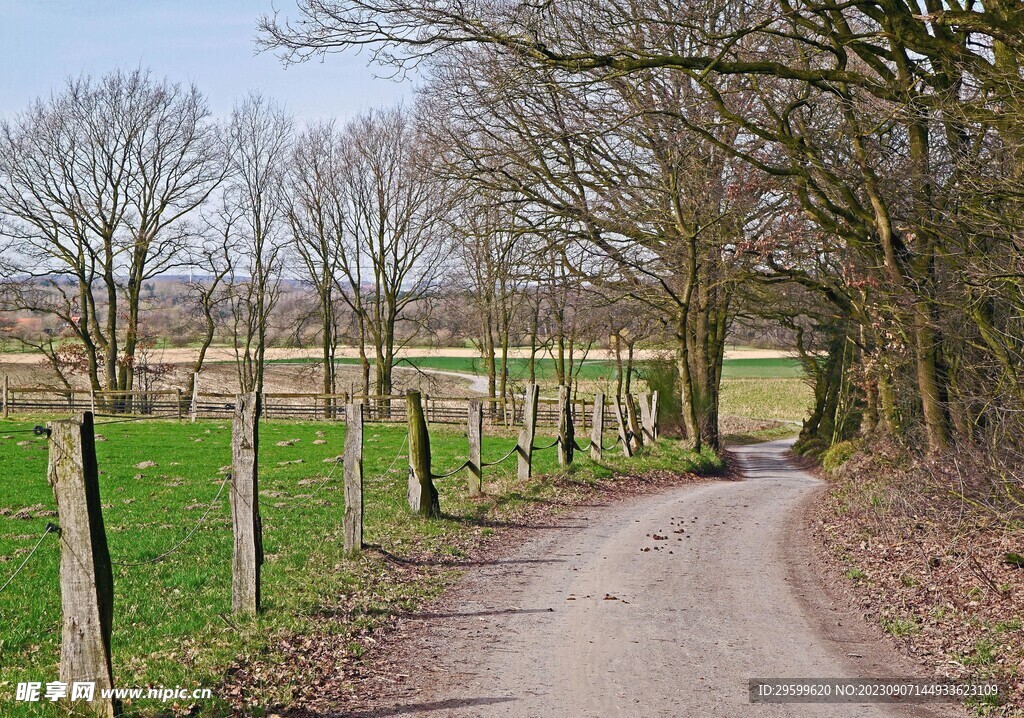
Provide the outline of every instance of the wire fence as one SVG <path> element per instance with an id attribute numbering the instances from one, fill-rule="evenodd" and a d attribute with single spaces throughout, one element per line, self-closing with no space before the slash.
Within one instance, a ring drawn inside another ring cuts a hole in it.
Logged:
<path id="1" fill-rule="evenodd" d="M 481 462 L 481 467 L 489 467 L 496 466 L 501 464 L 516 453 L 519 448 L 518 444 L 516 444 L 501 458 L 495 461 L 491 462 Z"/>
<path id="2" fill-rule="evenodd" d="M 215 497 L 208 505 L 205 511 L 199 520 L 186 534 L 180 541 L 169 549 L 152 558 L 135 562 L 124 562 L 112 561 L 112 566 L 125 567 L 135 567 L 157 563 L 174 554 L 186 544 L 206 522 L 218 502 L 231 478 L 229 472 L 222 481 Z"/>
<path id="3" fill-rule="evenodd" d="M 0 595 L 4 592 L 22 572 L 34 556 L 48 535 L 61 533 L 59 529 L 54 523 L 47 523 L 43 533 L 29 553 L 19 566 L 0 588 Z"/>
<path id="4" fill-rule="evenodd" d="M 44 414 L 91 411 L 98 417 L 121 417 L 195 419 L 229 419 L 235 411 L 236 394 L 198 391 L 194 396 L 186 396 L 182 389 L 134 391 L 93 391 L 55 387 L 17 387 L 11 386 L 0 404 L 0 410 L 5 417 L 11 414 Z M 350 403 L 363 403 L 364 419 L 371 423 L 400 423 L 408 420 L 404 395 L 293 393 L 264 392 L 261 397 L 263 419 L 346 421 L 345 406 Z M 485 424 L 509 427 L 523 423 L 525 408 L 518 397 L 442 397 L 424 396 L 424 415 L 430 424 L 461 424 L 468 420 L 469 400 L 483 401 Z M 560 411 L 557 400 L 540 398 L 535 419 L 538 425 L 558 425 Z M 571 408 L 574 424 L 586 427 L 594 402 L 584 397 L 571 401 Z M 606 405 L 604 420 L 607 425 L 615 420 L 611 409 Z"/>
<path id="5" fill-rule="evenodd" d="M 371 483 L 380 483 L 386 480 L 394 469 L 394 468 L 400 458 L 408 458 L 407 448 L 408 444 L 409 433 L 407 430 L 400 444 L 400 447 L 388 467 L 374 478 L 363 481 Z"/>
<path id="6" fill-rule="evenodd" d="M 201 516 L 185 533 L 182 537 L 165 550 L 151 557 L 133 561 L 111 561 L 111 565 L 120 568 L 132 568 L 160 563 L 181 551 L 209 521 L 220 504 L 232 477 L 231 471 L 227 471 L 214 496 L 207 504 Z M 295 496 L 285 507 L 278 504 L 274 507 L 290 512 L 308 505 L 333 481 L 339 465 L 343 465 L 345 457 L 344 452 L 332 458 L 332 467 L 308 493 Z M 48 522 L 44 531 L 14 572 L 0 586 L 0 593 L 6 591 L 25 570 L 50 534 L 60 534 L 60 527 Z M 181 411 L 110 417 L 106 420 L 95 422 L 94 427 L 158 420 L 182 419 Z M 399 444 L 399 448 L 385 469 L 373 477 L 363 480 L 365 484 L 377 484 L 391 480 L 395 467 L 401 459 L 409 456 L 408 429 Z M 48 427 L 38 424 L 30 428 L 5 431 L 4 436 L 31 434 L 44 440 L 50 436 L 51 431 Z M 636 435 L 626 427 L 619 425 L 619 434 L 609 447 L 600 442 L 602 450 L 609 450 L 624 442 L 631 443 Z M 521 447 L 518 442 L 496 461 L 480 462 L 480 468 L 497 466 L 520 454 Z M 472 459 L 466 459 L 453 469 L 438 473 L 431 472 L 431 478 L 439 480 L 448 478 L 472 466 Z M 562 436 L 556 436 L 549 444 L 531 446 L 530 451 L 545 451 L 563 444 Z M 586 451 L 594 445 L 593 437 L 582 444 L 573 437 L 572 444 L 578 451 Z M 404 402 L 396 402 L 388 410 L 405 414 Z M 558 419 L 572 421 L 569 406 L 569 417 L 555 417 Z M 344 412 L 344 407 L 338 405 L 337 410 Z"/>

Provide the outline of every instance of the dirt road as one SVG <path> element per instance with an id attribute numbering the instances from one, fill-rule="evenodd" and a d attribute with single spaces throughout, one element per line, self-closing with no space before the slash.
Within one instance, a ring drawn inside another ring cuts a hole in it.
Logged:
<path id="1" fill-rule="evenodd" d="M 596 506 L 557 521 L 557 529 L 541 528 L 514 555 L 471 571 L 442 607 L 409 619 L 424 622 L 419 637 L 403 649 L 429 667 L 415 671 L 406 685 L 422 686 L 394 699 L 392 707 L 376 715 L 485 716 L 690 716 L 703 718 L 749 716 L 928 716 L 961 715 L 945 705 L 901 707 L 870 705 L 749 704 L 748 678 L 806 677 L 837 678 L 908 676 L 915 672 L 855 614 L 828 602 L 808 567 L 809 558 L 799 524 L 804 504 L 821 485 L 785 460 L 786 441 L 736 449 L 747 480 L 705 482 L 609 506 Z"/>

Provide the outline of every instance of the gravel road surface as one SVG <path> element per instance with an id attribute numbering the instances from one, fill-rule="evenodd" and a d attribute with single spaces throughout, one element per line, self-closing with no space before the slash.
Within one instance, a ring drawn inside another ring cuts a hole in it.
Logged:
<path id="1" fill-rule="evenodd" d="M 514 554 L 471 570 L 440 609 L 410 617 L 425 624 L 405 648 L 420 666 L 405 685 L 420 686 L 377 715 L 484 716 L 693 716 L 698 718 L 752 716 L 954 716 L 963 714 L 947 705 L 892 706 L 888 705 L 750 704 L 748 678 L 851 678 L 905 677 L 919 670 L 905 661 L 845 603 L 830 599 L 812 569 L 801 517 L 821 483 L 785 459 L 786 441 L 742 447 L 734 451 L 747 480 L 704 482 L 605 506 L 592 506 L 552 521 L 555 526 L 538 528 Z"/>

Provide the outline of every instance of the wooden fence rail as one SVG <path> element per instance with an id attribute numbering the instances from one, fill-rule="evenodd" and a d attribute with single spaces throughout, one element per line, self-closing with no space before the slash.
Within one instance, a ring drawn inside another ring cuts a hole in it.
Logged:
<path id="1" fill-rule="evenodd" d="M 42 386 L 28 387 L 11 386 L 5 378 L 0 402 L 0 413 L 6 419 L 12 414 L 51 414 L 89 411 L 98 416 L 116 415 L 178 417 L 195 421 L 202 418 L 228 420 L 234 416 L 236 394 L 203 391 L 197 379 L 194 383 L 192 394 L 188 396 L 180 389 L 133 391 L 91 391 Z M 407 423 L 405 395 L 374 395 L 265 392 L 261 397 L 262 417 L 268 419 L 346 421 L 345 407 L 349 404 L 363 404 L 364 421 L 371 423 Z M 521 396 L 506 399 L 485 397 L 435 397 L 423 395 L 424 417 L 428 424 L 465 424 L 469 419 L 470 400 L 482 402 L 484 425 L 515 427 L 524 424 L 526 405 Z M 564 411 L 559 398 L 538 397 L 535 421 L 538 426 L 559 426 Z M 587 431 L 594 403 L 591 398 L 577 398 L 569 402 L 574 426 Z M 615 420 L 614 411 L 604 403 L 603 422 L 611 425 Z"/>

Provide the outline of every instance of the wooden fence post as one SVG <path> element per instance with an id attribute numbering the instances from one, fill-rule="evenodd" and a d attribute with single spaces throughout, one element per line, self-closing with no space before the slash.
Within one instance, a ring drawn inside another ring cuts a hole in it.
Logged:
<path id="1" fill-rule="evenodd" d="M 538 387 L 535 383 L 526 386 L 523 426 L 519 435 L 517 446 L 518 462 L 518 471 L 517 475 L 519 480 L 525 480 L 530 478 L 532 474 L 532 463 L 533 443 L 535 436 L 539 394 Z"/>
<path id="2" fill-rule="evenodd" d="M 86 709 L 90 715 L 109 716 L 119 715 L 120 707 L 114 700 L 101 698 L 101 691 L 113 688 L 110 642 L 113 611 L 113 577 L 102 515 L 95 447 L 93 415 L 88 411 L 75 418 L 49 422 L 50 444 L 48 478 L 57 503 L 61 537 L 60 575 L 63 622 L 59 678 L 62 683 L 95 682 L 95 698 Z"/>
<path id="3" fill-rule="evenodd" d="M 440 517 L 439 497 L 431 476 L 431 456 L 429 435 L 424 414 L 420 391 L 408 390 L 406 394 L 406 401 L 409 432 L 409 460 L 408 499 L 410 507 L 414 512 L 426 517 Z"/>
<path id="4" fill-rule="evenodd" d="M 658 440 L 660 431 L 659 412 L 659 393 L 656 389 L 651 395 L 650 401 L 650 405 L 652 437 L 654 441 Z"/>
<path id="5" fill-rule="evenodd" d="M 604 393 L 596 393 L 594 398 L 593 419 L 593 424 L 591 434 L 590 457 L 596 461 L 600 461 L 603 457 L 603 452 L 602 445 L 604 429 Z"/>
<path id="6" fill-rule="evenodd" d="M 483 409 L 481 401 L 477 399 L 470 399 L 468 406 L 468 420 L 467 433 L 469 452 L 468 492 L 470 496 L 475 496 L 480 494 L 482 490 L 482 447 Z"/>
<path id="7" fill-rule="evenodd" d="M 199 394 L 199 373 L 194 373 L 193 378 L 193 384 L 190 411 L 190 422 L 195 423 L 198 414 Z"/>
<path id="8" fill-rule="evenodd" d="M 260 578 L 263 561 L 262 529 L 258 500 L 258 426 L 261 410 L 261 396 L 257 393 L 237 394 L 233 421 L 231 493 L 230 498 L 234 540 L 232 584 L 232 608 L 235 613 L 257 613 L 260 608 Z"/>
<path id="9" fill-rule="evenodd" d="M 644 442 L 642 429 L 639 421 L 638 414 L 634 397 L 630 394 L 626 394 L 625 398 L 626 408 L 626 417 L 628 424 L 629 431 L 631 432 L 633 441 L 633 449 L 636 450 L 642 448 Z"/>
<path id="10" fill-rule="evenodd" d="M 5 375 L 4 381 L 2 398 L 3 406 L 3 418 L 5 419 L 9 418 L 9 409 L 10 385 L 9 376 Z"/>
<path id="11" fill-rule="evenodd" d="M 347 424 L 344 446 L 344 481 L 345 511 L 343 523 L 344 549 L 347 554 L 355 554 L 362 550 L 363 542 L 363 405 L 354 403 L 348 405 L 346 409 Z"/>
<path id="12" fill-rule="evenodd" d="M 558 459 L 560 467 L 565 467 L 571 464 L 574 456 L 575 440 L 573 418 L 572 414 L 573 406 L 570 388 L 566 386 L 559 386 L 558 421 Z"/>
<path id="13" fill-rule="evenodd" d="M 630 458 L 633 454 L 632 443 L 629 439 L 628 430 L 623 414 L 621 406 L 617 400 L 613 405 L 616 419 L 620 443 L 622 447 L 623 455 Z"/>
<path id="14" fill-rule="evenodd" d="M 651 395 L 647 393 L 642 393 L 639 398 L 640 406 L 641 422 L 644 441 L 653 443 L 655 438 L 654 433 L 654 421 L 651 410 Z"/>

